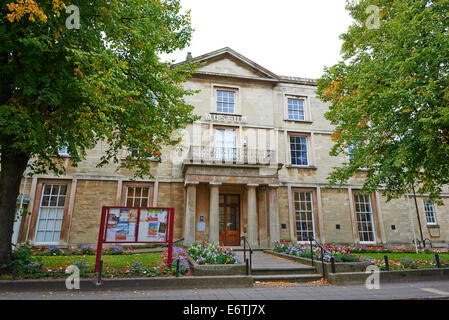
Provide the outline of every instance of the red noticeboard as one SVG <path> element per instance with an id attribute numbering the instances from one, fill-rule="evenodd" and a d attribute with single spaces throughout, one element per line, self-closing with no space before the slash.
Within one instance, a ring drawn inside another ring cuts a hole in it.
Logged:
<path id="1" fill-rule="evenodd" d="M 99 265 L 101 260 L 102 248 L 104 243 L 128 244 L 139 243 L 168 243 L 168 266 L 171 270 L 172 259 L 174 214 L 174 208 L 146 207 L 130 207 L 108 206 L 103 206 L 102 210 L 96 255 L 95 273 L 99 271 Z"/>

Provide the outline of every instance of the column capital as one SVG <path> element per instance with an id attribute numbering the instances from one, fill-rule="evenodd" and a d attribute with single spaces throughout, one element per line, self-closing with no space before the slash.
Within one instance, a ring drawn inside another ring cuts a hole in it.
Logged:
<path id="1" fill-rule="evenodd" d="M 200 183 L 197 181 L 185 181 L 185 186 L 192 185 L 197 185 Z"/>
<path id="2" fill-rule="evenodd" d="M 247 184 L 247 187 L 257 187 L 260 185 L 258 184 Z"/>
<path id="3" fill-rule="evenodd" d="M 209 182 L 209 185 L 214 186 L 219 186 L 223 184 L 220 182 Z"/>
<path id="4" fill-rule="evenodd" d="M 268 187 L 271 188 L 277 188 L 281 186 L 278 184 L 269 184 Z"/>

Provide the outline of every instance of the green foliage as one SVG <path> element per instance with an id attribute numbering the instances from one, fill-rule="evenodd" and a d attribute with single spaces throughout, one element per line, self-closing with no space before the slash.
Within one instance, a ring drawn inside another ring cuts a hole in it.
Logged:
<path id="1" fill-rule="evenodd" d="M 343 185 L 362 168 L 366 168 L 366 177 L 363 190 L 367 192 L 383 189 L 388 200 L 402 196 L 415 185 L 420 193 L 429 193 L 431 199 L 439 199 L 443 184 L 449 183 L 449 1 L 410 0 L 347 1 L 347 9 L 355 21 L 341 38 L 344 42 L 342 47 L 343 61 L 327 69 L 319 81 L 317 93 L 322 101 L 332 103 L 325 116 L 336 128 L 333 137 L 335 142 L 330 155 L 348 155 L 348 146 L 356 144 L 352 153 L 352 161 L 345 161 L 329 175 L 330 184 Z M 379 9 L 379 28 L 367 28 L 370 13 L 365 11 L 369 5 L 377 5 Z"/>
<path id="2" fill-rule="evenodd" d="M 192 33 L 189 12 L 183 13 L 178 0 L 116 0 L 80 1 L 76 3 L 80 12 L 80 29 L 68 29 L 65 25 L 68 14 L 52 14 L 52 0 L 43 0 L 38 3 L 48 19 L 31 21 L 25 16 L 19 21 L 11 22 L 5 18 L 10 11 L 4 2 L 0 7 L 0 67 L 2 78 L 0 89 L 0 145 L 2 152 L 11 154 L 20 153 L 32 158 L 31 173 L 44 173 L 51 170 L 58 174 L 64 173 L 65 169 L 58 153 L 59 148 L 66 146 L 73 166 L 77 165 L 91 148 L 103 140 L 106 150 L 98 165 L 102 166 L 112 161 L 120 168 L 135 169 L 135 176 L 149 175 L 150 161 L 147 156 L 148 151 L 158 157 L 164 145 L 173 145 L 179 142 L 171 134 L 196 119 L 192 114 L 193 107 L 185 103 L 183 97 L 194 93 L 183 88 L 182 84 L 196 67 L 188 62 L 180 66 L 171 66 L 170 62 L 160 62 L 159 54 L 172 52 L 188 45 Z M 120 153 L 130 145 L 142 151 L 136 155 L 123 160 Z"/>

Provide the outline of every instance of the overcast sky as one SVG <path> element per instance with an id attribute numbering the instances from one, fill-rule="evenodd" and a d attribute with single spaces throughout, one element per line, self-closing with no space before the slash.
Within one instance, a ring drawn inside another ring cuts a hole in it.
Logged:
<path id="1" fill-rule="evenodd" d="M 190 47 L 170 55 L 161 57 L 165 60 L 173 59 L 177 62 L 184 61 L 188 51 L 195 57 L 225 47 L 229 47 L 276 74 L 312 78 L 319 78 L 322 74 L 324 66 L 330 66 L 340 60 L 341 41 L 338 36 L 346 31 L 351 22 L 351 18 L 345 10 L 345 0 L 180 0 L 184 10 L 190 9 L 194 31 Z"/>

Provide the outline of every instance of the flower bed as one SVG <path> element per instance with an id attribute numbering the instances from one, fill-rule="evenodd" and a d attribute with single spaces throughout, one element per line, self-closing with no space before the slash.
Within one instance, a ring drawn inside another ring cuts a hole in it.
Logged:
<path id="1" fill-rule="evenodd" d="M 17 262 L 17 275 L 19 279 L 40 278 L 66 278 L 68 274 L 66 270 L 68 266 L 73 265 L 77 266 L 80 272 L 80 276 L 84 278 L 95 276 L 94 267 L 94 258 L 91 253 L 78 257 L 76 261 L 68 255 L 55 255 L 51 254 L 35 255 L 31 247 L 27 245 L 24 245 L 13 251 L 13 262 Z M 163 251 L 162 262 L 159 256 L 156 262 L 146 263 L 139 261 L 135 261 L 137 256 L 142 257 L 142 255 L 137 255 L 133 256 L 128 253 L 122 257 L 112 258 L 111 256 L 108 260 L 117 261 L 111 263 L 105 262 L 103 266 L 103 277 L 119 277 L 148 276 L 148 277 L 173 275 L 176 271 L 176 263 L 179 259 L 179 274 L 184 274 L 189 270 L 189 266 L 185 252 L 182 249 L 173 247 L 173 260 L 171 269 L 168 268 L 167 262 L 168 250 Z M 3 272 L 12 273 L 12 263 L 9 267 L 3 266 Z M 157 254 L 147 254 L 151 256 Z M 118 253 L 110 253 L 113 255 Z"/>
<path id="2" fill-rule="evenodd" d="M 194 243 L 192 246 L 188 248 L 187 252 L 194 260 L 198 265 L 204 265 L 227 264 L 242 264 L 236 257 L 233 252 L 231 248 L 225 248 L 206 242 L 200 243 Z"/>
<path id="3" fill-rule="evenodd" d="M 434 249 L 430 248 L 426 248 L 415 250 L 417 249 L 413 247 L 405 248 L 397 248 L 386 246 L 357 246 L 353 247 L 345 247 L 352 253 L 416 253 L 418 250 L 418 253 L 449 253 L 449 248 L 436 248 Z"/>
<path id="4" fill-rule="evenodd" d="M 60 256 L 83 255 L 96 255 L 96 250 L 90 245 L 84 245 L 78 248 L 74 247 L 65 249 L 62 249 L 56 246 L 52 246 L 47 248 L 37 247 L 31 247 L 31 254 L 35 256 Z M 134 253 L 134 248 L 124 248 L 119 246 L 115 246 L 111 248 L 103 248 L 102 255 L 130 255 Z M 14 249 L 18 250 L 19 248 Z"/>
<path id="5" fill-rule="evenodd" d="M 418 250 L 418 255 L 416 255 L 416 250 L 408 248 L 373 247 L 357 246 L 359 247 L 341 246 L 331 246 L 325 245 L 324 261 L 328 263 L 333 255 L 336 262 L 361 262 L 367 264 L 373 264 L 379 267 L 380 270 L 386 270 L 385 261 L 382 256 L 391 253 L 395 258 L 389 260 L 389 270 L 425 269 L 437 267 L 436 258 L 428 255 L 436 253 L 443 254 L 440 258 L 440 263 L 441 267 L 445 268 L 449 267 L 449 260 L 448 249 L 422 249 Z M 305 258 L 311 258 L 311 250 L 310 245 L 297 244 L 293 243 L 281 242 L 275 244 L 273 252 L 282 253 Z M 321 248 L 313 247 L 312 253 L 313 259 L 317 261 L 321 259 Z M 410 258 L 415 254 L 417 259 Z M 375 257 L 364 255 L 366 254 L 371 254 Z M 427 255 L 427 259 L 421 258 Z"/>
<path id="6" fill-rule="evenodd" d="M 321 260 L 321 249 L 318 247 L 312 247 L 312 251 L 310 245 L 298 244 L 283 242 L 274 244 L 273 252 L 283 253 L 306 258 L 311 258 L 311 250 L 312 252 L 313 259 L 317 260 Z M 335 247 L 331 247 L 327 245 L 323 246 L 325 250 L 324 255 L 324 262 L 330 262 L 331 257 L 334 257 L 336 262 L 358 262 L 359 260 L 356 256 L 350 253 L 348 247 L 341 246 Z"/>

